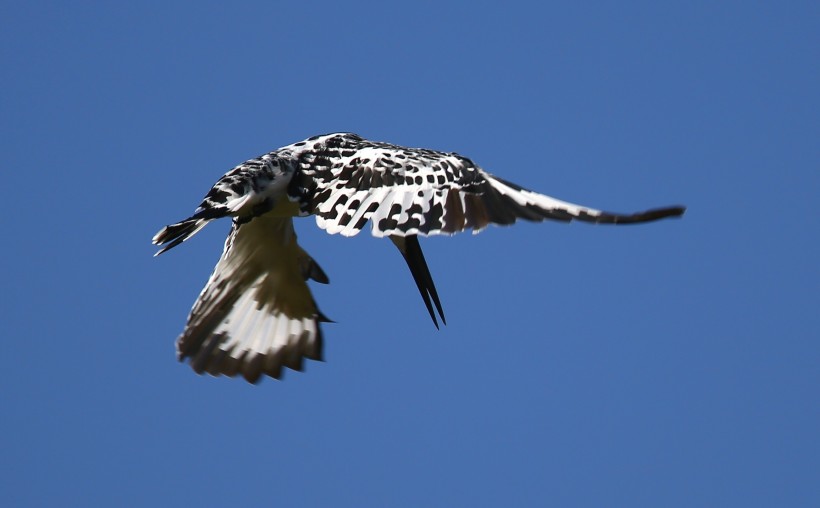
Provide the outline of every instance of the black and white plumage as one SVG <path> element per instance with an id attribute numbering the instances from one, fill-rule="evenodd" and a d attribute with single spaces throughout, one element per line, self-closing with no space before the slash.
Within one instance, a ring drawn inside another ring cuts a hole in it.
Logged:
<path id="1" fill-rule="evenodd" d="M 306 280 L 328 283 L 328 278 L 316 262 L 297 244 L 292 217 L 316 215 L 317 224 L 331 234 L 356 235 L 370 222 L 373 236 L 390 238 L 404 257 L 435 325 L 446 320 L 417 236 L 452 234 L 470 229 L 476 232 L 490 224 L 509 225 L 520 219 L 532 221 L 554 220 L 612 224 L 640 223 L 684 214 L 685 207 L 675 206 L 631 214 L 608 213 L 541 195 L 493 176 L 461 155 L 369 141 L 348 132 L 313 137 L 237 165 L 214 185 L 191 217 L 161 229 L 152 240 L 161 247 L 157 255 L 187 240 L 212 220 L 232 216 L 233 226 L 220 259 L 189 315 L 187 324 L 176 345 L 180 361 L 189 357 L 195 372 L 233 376 L 237 374 L 254 383 L 264 374 L 278 379 L 284 366 L 301 371 L 303 358 L 322 359 L 321 323 L 327 321 L 314 302 Z"/>

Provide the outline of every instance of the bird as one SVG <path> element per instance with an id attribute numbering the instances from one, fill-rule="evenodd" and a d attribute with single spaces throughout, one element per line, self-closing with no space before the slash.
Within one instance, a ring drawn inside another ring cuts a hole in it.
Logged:
<path id="1" fill-rule="evenodd" d="M 233 222 L 221 256 L 189 314 L 185 328 L 175 343 L 179 361 L 188 360 L 195 373 L 234 377 L 239 375 L 252 384 L 266 376 L 280 380 L 285 368 L 301 372 L 305 359 L 323 361 L 322 324 L 332 321 L 319 310 L 308 285 L 308 279 L 326 285 L 330 280 L 318 263 L 298 244 L 292 218 L 314 215 L 317 225 L 328 233 L 352 237 L 369 225 L 374 237 L 389 238 L 404 258 L 435 327 L 446 322 L 440 299 L 419 242 L 419 236 L 450 235 L 467 230 L 478 232 L 490 225 L 510 225 L 521 219 L 529 221 L 576 221 L 599 224 L 635 224 L 684 215 L 684 206 L 670 206 L 629 214 L 611 213 L 567 202 L 537 193 L 491 174 L 460 154 L 367 140 L 355 134 L 340 132 L 311 137 L 246 161 L 231 169 L 215 183 L 190 217 L 162 228 L 152 239 L 160 255 L 191 238 L 211 221 L 230 216 Z"/>

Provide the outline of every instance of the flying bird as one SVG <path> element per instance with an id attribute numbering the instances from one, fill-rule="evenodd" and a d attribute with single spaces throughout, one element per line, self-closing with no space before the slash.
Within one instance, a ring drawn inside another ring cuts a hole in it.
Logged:
<path id="1" fill-rule="evenodd" d="M 308 279 L 325 284 L 330 281 L 318 263 L 298 245 L 292 218 L 315 215 L 318 226 L 331 234 L 355 236 L 370 222 L 373 236 L 389 238 L 404 257 L 435 327 L 447 321 L 417 237 L 471 231 L 478 232 L 490 224 L 509 225 L 520 219 L 539 222 L 549 220 L 613 224 L 641 223 L 684 214 L 685 207 L 673 206 L 631 214 L 610 213 L 562 201 L 526 189 L 488 173 L 467 158 L 457 154 L 370 141 L 351 133 L 335 133 L 313 137 L 278 149 L 234 167 L 216 182 L 190 217 L 161 229 L 153 238 L 153 243 L 161 247 L 156 256 L 186 241 L 213 220 L 231 216 L 232 227 L 217 265 L 194 305 L 176 345 L 179 361 L 188 359 L 195 372 L 232 376 L 239 374 L 255 384 L 263 374 L 278 379 L 284 367 L 301 371 L 304 358 L 322 360 L 322 323 L 330 321 L 317 307 L 307 283 Z"/>

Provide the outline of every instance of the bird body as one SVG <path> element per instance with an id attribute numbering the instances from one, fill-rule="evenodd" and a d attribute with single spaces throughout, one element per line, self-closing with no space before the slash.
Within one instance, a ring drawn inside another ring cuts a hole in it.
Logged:
<path id="1" fill-rule="evenodd" d="M 306 283 L 308 279 L 327 284 L 328 278 L 316 262 L 297 244 L 292 217 L 315 215 L 319 227 L 334 235 L 355 236 L 370 222 L 373 236 L 390 238 L 405 258 L 435 326 L 439 317 L 445 323 L 442 307 L 417 237 L 453 233 L 471 229 L 476 233 L 490 224 L 508 225 L 520 218 L 532 221 L 554 220 L 617 224 L 646 222 L 684 214 L 684 207 L 670 207 L 626 215 L 606 212 L 566 202 L 528 190 L 487 173 L 468 158 L 455 154 L 369 141 L 349 132 L 312 137 L 237 165 L 216 182 L 191 217 L 161 229 L 153 239 L 161 254 L 185 241 L 212 220 L 230 216 L 234 222 L 220 260 L 189 315 L 188 322 L 177 342 L 179 360 L 190 358 L 193 370 L 218 375 L 240 375 L 254 383 L 264 374 L 278 379 L 284 366 L 301 371 L 303 358 L 321 360 L 322 344 L 321 322 L 329 321 L 319 310 Z"/>

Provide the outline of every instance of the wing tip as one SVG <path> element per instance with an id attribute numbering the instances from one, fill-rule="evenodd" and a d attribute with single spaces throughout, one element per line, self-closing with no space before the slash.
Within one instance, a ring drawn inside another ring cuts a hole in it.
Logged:
<path id="1" fill-rule="evenodd" d="M 646 223 L 668 218 L 678 218 L 683 216 L 687 210 L 686 206 L 678 205 L 665 207 L 655 208 L 640 212 L 629 214 L 623 214 L 603 211 L 592 213 L 588 211 L 583 211 L 577 215 L 574 215 L 570 218 L 585 222 L 599 224 L 613 224 L 617 225 L 638 224 Z"/>
<path id="2" fill-rule="evenodd" d="M 303 330 L 300 335 L 291 335 L 287 343 L 275 349 L 248 349 L 240 352 L 233 350 L 233 346 L 227 346 L 226 350 L 219 347 L 230 340 L 230 336 L 224 332 L 213 334 L 206 340 L 191 341 L 191 337 L 183 333 L 176 342 L 177 358 L 179 362 L 188 362 L 193 371 L 200 375 L 206 374 L 213 377 L 243 378 L 247 383 L 258 385 L 265 376 L 281 381 L 285 368 L 302 373 L 306 365 L 305 359 L 324 363 L 324 342 L 321 323 L 333 322 L 318 310 L 313 318 L 315 331 Z"/>
<path id="3" fill-rule="evenodd" d="M 681 205 L 672 206 L 647 210 L 641 214 L 647 221 L 651 221 L 666 218 L 682 217 L 685 213 L 688 207 Z"/>

